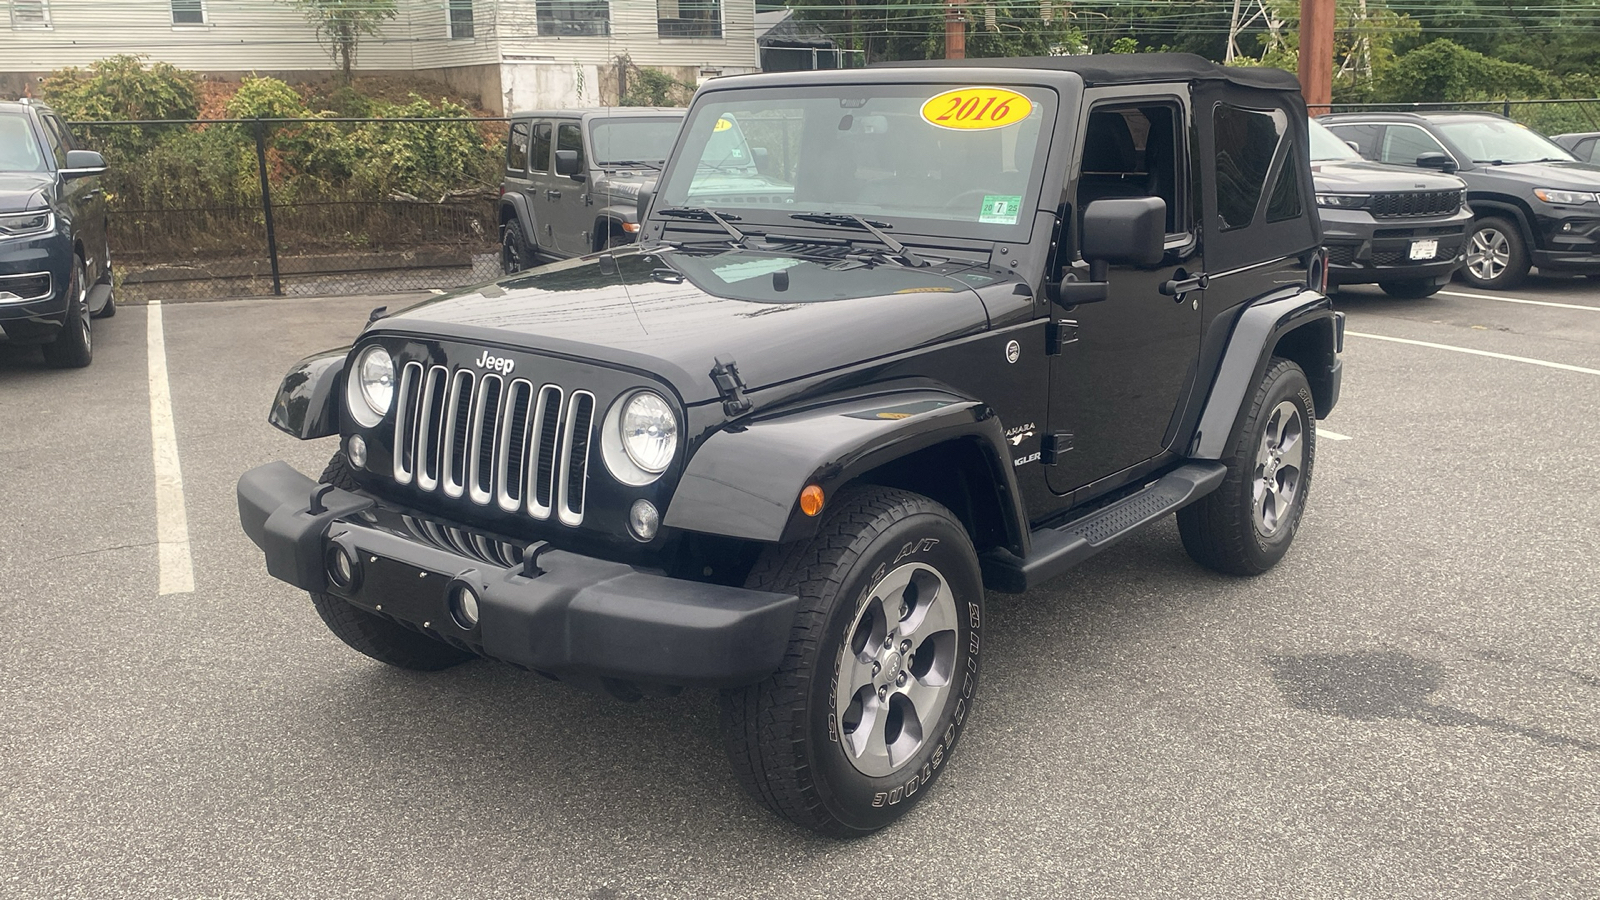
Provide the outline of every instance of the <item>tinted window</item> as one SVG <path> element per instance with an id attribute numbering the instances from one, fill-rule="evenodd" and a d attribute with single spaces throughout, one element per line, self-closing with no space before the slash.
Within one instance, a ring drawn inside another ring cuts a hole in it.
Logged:
<path id="1" fill-rule="evenodd" d="M 529 122 L 520 122 L 513 125 L 508 142 L 507 163 L 508 170 L 519 173 L 526 170 L 528 159 L 529 131 Z"/>
<path id="2" fill-rule="evenodd" d="M 1342 140 L 1355 145 L 1357 152 L 1364 158 L 1371 160 L 1377 159 L 1379 154 L 1379 142 L 1383 129 L 1383 125 L 1371 124 L 1336 124 L 1327 125 L 1329 130 Z"/>
<path id="3" fill-rule="evenodd" d="M 557 145 L 556 149 L 577 151 L 580 169 L 586 168 L 583 149 L 580 127 L 577 123 L 562 123 L 559 127 L 557 137 Z"/>
<path id="4" fill-rule="evenodd" d="M 1223 231 L 1250 225 L 1265 189 L 1270 167 L 1280 139 L 1287 127 L 1287 116 L 1280 111 L 1258 111 L 1218 103 L 1214 119 L 1216 135 L 1216 206 Z"/>
<path id="5" fill-rule="evenodd" d="M 1300 190 L 1299 168 L 1295 163 L 1291 144 L 1290 152 L 1281 168 L 1268 204 L 1266 222 L 1273 223 L 1298 218 L 1302 213 Z"/>
<path id="6" fill-rule="evenodd" d="M 54 156 L 58 168 L 65 167 L 66 152 L 68 145 L 56 127 L 52 127 L 51 121 L 47 117 L 43 119 L 45 126 L 43 130 L 46 142 L 50 151 Z"/>
<path id="7" fill-rule="evenodd" d="M 1379 158 L 1382 162 L 1400 165 L 1415 166 L 1417 157 L 1425 153 L 1446 152 L 1441 144 L 1424 130 L 1418 127 L 1406 125 L 1390 125 L 1386 130 L 1382 143 L 1382 151 Z"/>
<path id="8" fill-rule="evenodd" d="M 23 115 L 12 113 L 0 112 L 0 172 L 37 172 L 46 171 L 46 159 L 29 123 Z"/>
<path id="9" fill-rule="evenodd" d="M 1163 199 L 1167 207 L 1166 233 L 1172 234 L 1188 231 L 1190 221 L 1183 213 L 1182 204 L 1186 193 L 1180 191 L 1179 184 L 1187 184 L 1187 168 L 1180 154 L 1178 108 L 1164 104 L 1134 107 L 1094 109 L 1088 120 L 1079 189 L 1079 210 L 1098 199 L 1151 196 Z"/>
<path id="10" fill-rule="evenodd" d="M 1594 139 L 1590 139 L 1580 144 L 1578 150 L 1574 155 L 1581 160 L 1593 163 L 1600 162 L 1600 140 Z"/>
<path id="11" fill-rule="evenodd" d="M 552 127 L 547 121 L 533 124 L 529 162 L 529 170 L 537 172 L 548 172 L 551 155 Z"/>

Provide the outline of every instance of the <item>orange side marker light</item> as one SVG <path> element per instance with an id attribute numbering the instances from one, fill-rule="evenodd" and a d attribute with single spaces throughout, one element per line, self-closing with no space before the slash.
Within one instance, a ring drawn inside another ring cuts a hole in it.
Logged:
<path id="1" fill-rule="evenodd" d="M 805 487 L 800 494 L 800 509 L 807 517 L 816 517 L 821 511 L 824 504 L 824 492 L 820 486 L 813 484 Z"/>

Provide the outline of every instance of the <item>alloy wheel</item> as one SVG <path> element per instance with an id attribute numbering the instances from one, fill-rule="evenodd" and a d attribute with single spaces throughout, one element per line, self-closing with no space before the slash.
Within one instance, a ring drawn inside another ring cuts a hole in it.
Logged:
<path id="1" fill-rule="evenodd" d="M 1253 479 L 1253 500 L 1256 528 L 1265 537 L 1273 537 L 1289 522 L 1302 485 L 1305 454 L 1305 424 L 1299 405 L 1285 399 L 1275 407 L 1266 422 L 1257 456 Z"/>
<path id="2" fill-rule="evenodd" d="M 1509 239 L 1502 231 L 1493 227 L 1484 227 L 1475 231 L 1471 238 L 1467 266 L 1473 275 L 1483 281 L 1490 281 L 1500 276 L 1510 265 L 1511 251 Z"/>

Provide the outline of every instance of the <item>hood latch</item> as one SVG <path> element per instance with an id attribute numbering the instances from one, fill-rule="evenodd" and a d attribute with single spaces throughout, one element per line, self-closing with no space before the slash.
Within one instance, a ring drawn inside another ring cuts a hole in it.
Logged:
<path id="1" fill-rule="evenodd" d="M 718 358 L 714 367 L 709 374 L 722 400 L 725 414 L 729 417 L 734 417 L 749 411 L 754 404 L 744 395 L 746 387 L 740 375 L 735 362 L 731 360 L 725 363 Z"/>

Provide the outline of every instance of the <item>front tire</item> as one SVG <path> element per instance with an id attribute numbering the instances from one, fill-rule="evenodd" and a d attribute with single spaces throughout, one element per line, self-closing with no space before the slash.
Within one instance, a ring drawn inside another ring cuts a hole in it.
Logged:
<path id="1" fill-rule="evenodd" d="M 330 630 L 352 649 L 381 662 L 402 669 L 422 671 L 438 671 L 475 658 L 472 654 L 368 612 L 339 597 L 324 593 L 310 592 L 310 598 L 318 614 Z M 359 487 L 352 476 L 344 451 L 335 453 L 319 480 L 342 489 L 354 490 Z"/>
<path id="2" fill-rule="evenodd" d="M 1460 271 L 1464 279 L 1474 287 L 1496 290 L 1513 288 L 1522 282 L 1529 272 L 1531 263 L 1525 242 L 1518 226 L 1507 218 L 1487 217 L 1475 221 L 1469 234 L 1467 262 Z"/>
<path id="3" fill-rule="evenodd" d="M 730 762 L 746 789 L 776 813 L 800 825 L 836 837 L 860 836 L 884 827 L 909 811 L 942 772 L 969 717 L 978 678 L 983 592 L 976 554 L 963 525 L 944 507 L 920 495 L 879 487 L 862 487 L 842 492 L 832 501 L 814 539 L 768 549 L 751 572 L 747 587 L 798 593 L 801 602 L 780 671 L 755 685 L 722 693 L 723 735 Z"/>
<path id="4" fill-rule="evenodd" d="M 86 267 L 81 257 L 75 256 L 67 288 L 68 308 L 60 333 L 54 340 L 42 347 L 45 363 L 56 368 L 86 368 L 92 361 L 92 332 L 91 317 L 87 302 Z"/>
<path id="5" fill-rule="evenodd" d="M 1433 279 L 1408 279 L 1382 282 L 1378 285 L 1386 295 L 1399 299 L 1422 299 L 1432 296 L 1442 289 L 1444 285 Z"/>
<path id="6" fill-rule="evenodd" d="M 535 252 L 528 242 L 518 219 L 513 219 L 504 226 L 502 241 L 501 262 L 503 274 L 509 275 L 528 270 L 537 264 Z"/>
<path id="7" fill-rule="evenodd" d="M 1228 469 L 1222 487 L 1177 512 L 1182 545 L 1197 563 L 1228 575 L 1258 575 L 1273 567 L 1288 551 L 1298 527 L 1311 485 L 1315 454 L 1315 407 L 1309 383 L 1300 367 L 1289 359 L 1273 358 L 1259 383 L 1244 421 L 1234 435 L 1227 455 L 1221 460 Z"/>

